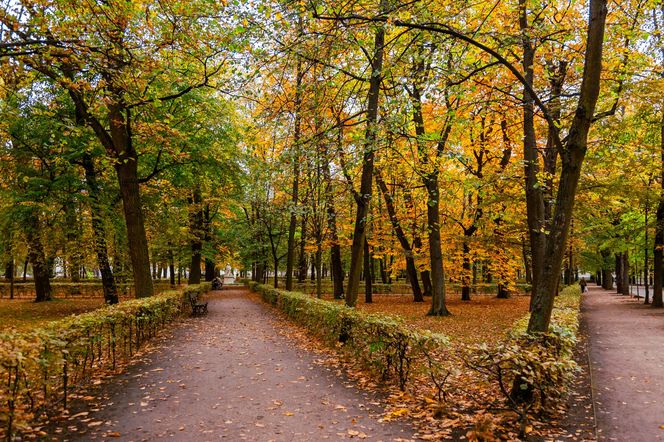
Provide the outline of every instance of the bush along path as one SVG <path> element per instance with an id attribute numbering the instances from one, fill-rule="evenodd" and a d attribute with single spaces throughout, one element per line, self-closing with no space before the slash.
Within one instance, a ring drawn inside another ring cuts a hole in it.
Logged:
<path id="1" fill-rule="evenodd" d="M 516 440 L 551 440 L 556 436 L 578 440 L 580 435 L 572 421 L 561 422 L 566 402 L 576 405 L 578 400 L 567 401 L 577 365 L 573 358 L 576 341 L 581 295 L 578 285 L 567 287 L 557 296 L 549 334 L 525 335 L 527 316 L 518 321 L 505 337 L 497 337 L 495 342 L 471 346 L 450 340 L 446 336 L 409 327 L 404 321 L 387 315 L 367 314 L 348 307 L 295 292 L 289 292 L 250 282 L 249 286 L 266 302 L 274 306 L 324 344 L 337 350 L 342 365 L 351 369 L 353 374 L 366 373 L 372 380 L 380 379 L 391 387 L 386 420 L 398 416 L 412 416 L 419 425 L 417 437 L 424 440 Z M 530 393 L 527 399 L 515 401 L 510 390 L 512 385 Z M 575 421 L 584 420 L 585 416 L 575 416 Z"/>
<path id="2" fill-rule="evenodd" d="M 664 359 L 661 352 L 664 347 L 664 336 L 661 332 L 664 322 L 664 310 L 652 308 L 641 300 L 607 291 L 599 287 L 589 286 L 589 290 L 583 297 L 583 316 L 589 336 L 594 396 L 597 419 L 598 440 L 637 441 L 647 441 L 664 440 Z"/>
<path id="3" fill-rule="evenodd" d="M 382 411 L 377 398 L 371 393 L 358 391 L 334 369 L 318 363 L 318 356 L 295 345 L 293 340 L 278 331 L 285 327 L 264 305 L 248 300 L 246 288 L 229 288 L 211 293 L 208 316 L 187 319 L 182 326 L 175 328 L 135 365 L 119 377 L 105 383 L 89 394 L 88 401 L 78 403 L 68 418 L 48 431 L 62 439 L 77 440 L 99 440 L 110 437 L 136 441 L 163 438 L 186 441 L 229 440 L 337 440 L 349 438 L 389 441 L 411 439 L 413 432 L 404 422 L 378 422 Z"/>
<path id="4" fill-rule="evenodd" d="M 188 309 L 184 298 L 191 293 L 205 293 L 209 288 L 209 283 L 187 287 L 182 291 L 170 291 L 158 296 L 132 300 L 49 323 L 43 327 L 20 331 L 10 327 L 0 331 L 0 432 L 1 440 L 13 440 L 14 436 L 23 434 L 31 436 L 40 435 L 39 425 L 49 420 L 56 419 L 68 410 L 69 405 L 81 389 L 92 384 L 101 374 L 115 372 L 131 359 L 152 338 L 170 322 L 181 316 Z"/>

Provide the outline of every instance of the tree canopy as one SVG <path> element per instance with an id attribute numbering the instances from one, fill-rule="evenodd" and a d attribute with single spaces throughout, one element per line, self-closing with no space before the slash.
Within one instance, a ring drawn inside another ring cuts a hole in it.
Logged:
<path id="1" fill-rule="evenodd" d="M 373 283 L 407 282 L 415 302 L 431 302 L 430 316 L 447 316 L 446 298 L 459 293 L 467 301 L 481 284 L 494 285 L 496 296 L 531 291 L 530 332 L 547 331 L 555 293 L 581 276 L 607 280 L 614 269 L 620 284 L 653 279 L 652 305 L 662 306 L 662 249 L 664 245 L 664 56 L 662 3 L 652 0 L 570 2 L 518 0 L 511 2 L 401 2 L 392 0 L 208 2 L 25 0 L 4 3 L 0 10 L 0 140 L 2 148 L 0 218 L 5 276 L 12 279 L 29 261 L 41 300 L 49 299 L 48 281 L 56 276 L 76 280 L 94 273 L 103 279 L 107 302 L 117 302 L 116 282 L 132 279 L 138 297 L 153 295 L 153 278 L 187 276 L 190 283 L 213 278 L 226 264 L 252 278 L 291 288 L 312 277 L 319 297 L 327 292 L 355 307 L 362 287 L 370 303 Z"/>

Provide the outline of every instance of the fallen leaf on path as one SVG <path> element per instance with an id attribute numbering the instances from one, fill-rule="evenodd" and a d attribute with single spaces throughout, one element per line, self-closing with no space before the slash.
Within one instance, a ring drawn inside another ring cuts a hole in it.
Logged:
<path id="1" fill-rule="evenodd" d="M 71 416 L 69 419 L 75 419 L 75 418 L 87 416 L 89 413 L 90 412 L 84 411 Z"/>

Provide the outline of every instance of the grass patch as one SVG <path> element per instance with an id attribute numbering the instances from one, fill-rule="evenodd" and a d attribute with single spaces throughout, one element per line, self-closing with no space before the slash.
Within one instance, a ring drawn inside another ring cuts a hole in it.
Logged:
<path id="1" fill-rule="evenodd" d="M 34 328 L 43 326 L 50 322 L 62 319 L 71 315 L 77 315 L 98 309 L 104 305 L 104 300 L 100 298 L 93 299 L 56 299 L 52 301 L 36 303 L 30 300 L 19 299 L 11 300 L 0 300 L 0 322 L 2 330 L 12 327 L 20 331 L 26 331 Z"/>

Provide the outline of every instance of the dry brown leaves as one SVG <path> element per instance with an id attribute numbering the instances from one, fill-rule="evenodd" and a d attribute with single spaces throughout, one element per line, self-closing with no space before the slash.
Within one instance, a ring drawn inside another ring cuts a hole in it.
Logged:
<path id="1" fill-rule="evenodd" d="M 94 310 L 104 305 L 104 300 L 101 298 L 90 298 L 88 299 L 56 299 L 52 301 L 36 303 L 29 300 L 18 299 L 12 300 L 4 299 L 0 300 L 0 322 L 3 328 L 13 327 L 19 330 L 26 330 L 45 325 L 46 323 L 64 318 L 70 315 L 75 315 Z"/>
<path id="2" fill-rule="evenodd" d="M 447 317 L 430 317 L 426 316 L 430 306 L 430 298 L 426 298 L 423 303 L 414 303 L 412 295 L 385 294 L 387 295 L 373 295 L 373 303 L 367 304 L 360 300 L 357 307 L 366 312 L 387 314 L 402 317 L 406 322 L 414 327 L 434 331 L 448 335 L 454 341 L 468 343 L 495 342 L 497 338 L 501 340 L 506 331 L 512 327 L 515 321 L 527 314 L 530 300 L 528 296 L 519 295 L 506 299 L 499 299 L 492 295 L 473 295 L 471 301 L 461 301 L 459 295 L 449 298 L 446 304 L 452 315 Z"/>
<path id="3" fill-rule="evenodd" d="M 519 440 L 517 416 L 511 411 L 502 409 L 501 394 L 491 386 L 478 383 L 477 375 L 463 368 L 463 363 L 459 362 L 459 371 L 450 382 L 458 387 L 450 389 L 448 401 L 438 402 L 436 393 L 425 375 L 413 382 L 407 392 L 400 391 L 394 386 L 383 385 L 360 367 L 357 361 L 324 345 L 303 328 L 290 322 L 281 311 L 273 309 L 280 319 L 278 327 L 280 333 L 294 339 L 301 348 L 305 348 L 318 354 L 317 363 L 334 368 L 337 374 L 349 377 L 357 388 L 370 391 L 380 391 L 388 396 L 383 402 L 385 410 L 382 420 L 409 419 L 417 429 L 416 437 L 420 440 L 450 440 L 489 441 Z M 414 303 L 412 295 L 382 294 L 373 296 L 373 304 L 367 304 L 360 300 L 357 307 L 367 312 L 387 314 L 401 317 L 414 327 L 427 329 L 448 335 L 453 342 L 473 343 L 492 342 L 503 338 L 514 322 L 527 314 L 530 300 L 528 296 L 518 295 L 508 299 L 499 299 L 491 295 L 474 295 L 471 301 L 461 301 L 458 295 L 448 300 L 447 305 L 453 316 L 447 317 L 426 317 L 430 304 L 430 297 L 423 303 Z M 528 440 L 555 440 L 560 433 L 559 420 L 565 412 L 561 409 L 558 416 L 549 416 L 546 422 L 531 420 L 526 430 Z M 249 297 L 258 303 L 262 302 L 259 295 L 250 292 Z M 571 440 L 588 440 L 582 436 L 570 434 Z M 331 296 L 325 295 L 325 299 L 331 300 Z"/>

